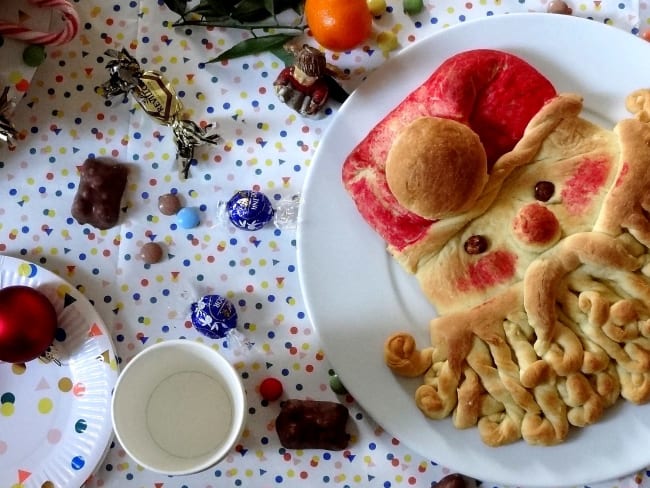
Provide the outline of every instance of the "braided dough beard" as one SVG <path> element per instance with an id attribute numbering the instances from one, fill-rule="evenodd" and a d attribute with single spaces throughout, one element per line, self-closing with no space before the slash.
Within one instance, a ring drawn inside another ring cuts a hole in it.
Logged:
<path id="1" fill-rule="evenodd" d="M 584 427 L 597 421 L 620 398 L 639 404 L 650 401 L 650 230 L 648 217 L 650 188 L 650 125 L 630 118 L 609 131 L 565 112 L 530 160 L 530 135 L 541 121 L 554 117 L 556 99 L 537 115 L 517 147 L 498 161 L 490 178 L 503 169 L 502 163 L 518 161 L 494 192 L 495 196 L 483 214 L 468 217 L 465 226 L 434 253 L 419 257 L 414 271 L 426 296 L 437 305 L 441 315 L 430 322 L 431 347 L 419 350 L 408 333 L 395 333 L 385 343 L 385 360 L 395 373 L 407 376 L 423 376 L 424 384 L 416 390 L 415 403 L 428 418 L 439 419 L 451 416 L 456 428 L 477 427 L 483 442 L 494 447 L 523 439 L 533 445 L 554 445 L 566 439 L 571 426 Z M 516 223 L 521 210 L 535 204 L 533 186 L 540 180 L 552 181 L 557 188 L 553 198 L 542 205 L 556 217 L 561 229 L 559 239 L 537 247 L 519 234 Z M 491 246 L 485 254 L 468 255 L 462 247 L 468 235 L 487 235 Z M 509 265 L 489 256 L 511 256 Z M 580 99 L 569 95 L 565 100 L 580 104 Z M 490 266 L 476 265 L 486 258 Z"/>
<path id="2" fill-rule="evenodd" d="M 451 416 L 454 425 L 461 429 L 477 426 L 483 442 L 494 447 L 522 440 L 535 445 L 554 445 L 566 439 L 572 426 L 583 427 L 598 421 L 609 407 L 622 398 L 635 404 L 650 401 L 650 184 L 650 126 L 650 90 L 635 92 L 626 103 L 637 119 L 622 120 L 611 132 L 580 117 L 583 102 L 578 95 L 559 95 L 544 104 L 527 125 L 519 142 L 494 163 L 482 193 L 471 209 L 427 224 L 426 231 L 408 245 L 396 245 L 387 223 L 395 223 L 405 212 L 398 207 L 391 215 L 367 202 L 373 197 L 385 198 L 385 189 L 372 188 L 383 176 L 383 163 L 358 163 L 365 140 L 344 165 L 343 181 L 365 219 L 388 242 L 388 250 L 405 269 L 416 276 L 424 293 L 440 314 L 429 323 L 431 343 L 419 348 L 410 334 L 397 332 L 385 340 L 384 362 L 398 375 L 423 378 L 414 398 L 423 414 L 435 420 Z M 471 255 L 463 248 L 469 237 L 479 235 L 488 239 L 486 251 Z M 534 187 L 540 181 L 552 181 L 556 191 L 548 201 L 536 201 Z M 359 176 L 371 183 L 360 189 Z"/>

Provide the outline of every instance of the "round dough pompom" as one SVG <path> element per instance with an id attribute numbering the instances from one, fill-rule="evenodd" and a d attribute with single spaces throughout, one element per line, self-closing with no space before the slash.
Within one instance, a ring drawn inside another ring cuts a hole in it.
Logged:
<path id="1" fill-rule="evenodd" d="M 388 186 L 395 197 L 402 206 L 421 217 L 432 220 L 451 217 L 470 209 L 479 197 L 488 179 L 486 153 L 478 135 L 469 127 L 453 120 L 434 117 L 421 117 L 414 121 L 401 131 L 389 150 L 386 163 L 386 175 Z"/>

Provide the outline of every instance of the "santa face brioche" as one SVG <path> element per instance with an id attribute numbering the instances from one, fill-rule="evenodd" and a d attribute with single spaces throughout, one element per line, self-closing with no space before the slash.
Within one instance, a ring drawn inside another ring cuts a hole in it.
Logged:
<path id="1" fill-rule="evenodd" d="M 362 185 L 353 178 L 345 180 L 353 197 L 361 195 L 370 203 L 363 214 L 383 237 L 404 229 L 398 225 L 403 215 L 413 215 L 427 223 L 415 239 L 398 249 L 387 239 L 391 251 L 406 270 L 415 274 L 423 292 L 440 314 L 429 323 L 430 342 L 417 347 L 411 335 L 397 332 L 385 341 L 384 355 L 387 366 L 399 375 L 423 378 L 414 399 L 423 414 L 435 420 L 450 417 L 457 428 L 476 427 L 484 443 L 494 447 L 522 440 L 530 444 L 548 446 L 565 441 L 572 427 L 585 427 L 600 420 L 607 409 L 622 398 L 633 403 L 650 402 L 650 122 L 650 90 L 638 90 L 627 101 L 636 117 L 618 122 L 613 132 L 581 118 L 582 100 L 578 95 L 559 95 L 546 101 L 531 118 L 516 145 L 491 164 L 489 150 L 487 172 L 477 162 L 473 176 L 455 161 L 468 161 L 474 147 L 464 129 L 447 131 L 455 123 L 443 122 L 434 127 L 431 116 L 420 116 L 401 126 L 386 152 L 385 165 L 367 166 Z M 385 190 L 396 200 L 396 211 L 387 212 Z M 437 198 L 452 189 L 466 193 Z M 436 174 L 450 160 L 447 175 Z M 358 147 L 348 160 L 359 162 Z M 378 191 L 382 176 L 387 189 Z M 458 159 L 450 145 L 459 146 Z M 371 199 L 379 195 L 380 205 Z"/>
<path id="2" fill-rule="evenodd" d="M 412 92 L 394 109 L 382 119 L 354 149 L 343 164 L 342 181 L 364 219 L 386 242 L 390 251 L 399 259 L 402 251 L 418 243 L 426 237 L 429 241 L 435 241 L 436 229 L 431 220 L 422 217 L 400 205 L 388 186 L 385 171 L 387 155 L 395 139 L 406 126 L 421 117 L 437 117 L 449 119 L 465 124 L 478 134 L 485 149 L 489 169 L 499 157 L 511 150 L 522 136 L 527 124 L 546 102 L 555 96 L 556 92 L 551 82 L 532 66 L 517 56 L 497 50 L 478 49 L 459 53 L 443 62 L 422 85 Z M 446 229 L 441 229 L 442 241 L 446 238 Z M 402 262 L 408 270 L 410 262 Z"/>
<path id="3" fill-rule="evenodd" d="M 415 402 L 426 416 L 436 420 L 450 416 L 458 429 L 476 426 L 483 442 L 494 447 L 522 440 L 530 444 L 548 446 L 565 441 L 572 427 L 585 427 L 600 420 L 607 409 L 621 398 L 634 403 L 650 402 L 650 252 L 647 241 L 648 215 L 650 125 L 633 119 L 621 121 L 611 132 L 576 116 L 563 116 L 531 160 L 510 172 L 497 189 L 498 197 L 418 269 L 416 274 L 424 291 L 441 314 L 430 322 L 431 343 L 418 350 L 409 334 L 397 333 L 386 340 L 384 353 L 387 365 L 397 374 L 411 376 L 425 368 L 422 386 L 416 390 Z M 468 253 L 466 243 L 478 235 L 486 242 Z M 526 134 L 520 142 L 520 148 L 527 144 Z"/>
<path id="4" fill-rule="evenodd" d="M 480 212 L 479 206 L 453 219 L 463 221 L 463 226 L 436 252 L 430 252 L 420 263 L 414 272 L 425 295 L 441 315 L 481 304 L 522 279 L 529 265 L 565 237 L 580 232 L 592 230 L 601 211 L 605 196 L 615 181 L 620 161 L 620 149 L 618 139 L 612 131 L 608 131 L 577 116 L 562 112 L 559 122 L 551 125 L 555 129 L 543 141 L 532 160 L 526 159 L 532 132 L 523 137 L 516 149 L 497 163 L 480 201 L 489 198 L 489 205 Z M 556 120 L 552 113 L 548 113 L 532 122 L 542 127 L 550 120 Z M 469 244 L 479 239 L 485 244 L 474 250 Z M 545 108 L 562 108 L 554 102 Z M 504 174 L 508 176 L 501 181 L 497 177 Z M 539 187 L 547 189 L 540 194 Z M 441 225 L 450 225 L 442 220 Z"/>
<path id="5" fill-rule="evenodd" d="M 390 190 L 400 204 L 410 211 L 426 219 L 433 220 L 452 216 L 471 208 L 481 193 L 488 178 L 486 153 L 477 134 L 467 126 L 453 120 L 436 117 L 423 117 L 416 120 L 403 129 L 391 147 L 386 160 L 386 180 Z"/>

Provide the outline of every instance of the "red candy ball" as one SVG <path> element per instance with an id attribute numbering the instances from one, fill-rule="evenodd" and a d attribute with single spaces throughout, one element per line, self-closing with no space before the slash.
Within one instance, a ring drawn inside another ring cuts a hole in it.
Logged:
<path id="1" fill-rule="evenodd" d="M 270 377 L 263 380 L 260 386 L 260 393 L 263 399 L 269 401 L 274 401 L 278 399 L 283 393 L 283 388 L 282 384 L 279 380 Z"/>
<path id="2" fill-rule="evenodd" d="M 15 285 L 0 289 L 0 361 L 15 363 L 27 362 L 40 356 L 53 342 L 58 323 L 56 311 L 47 297 L 36 289 L 26 286 Z"/>

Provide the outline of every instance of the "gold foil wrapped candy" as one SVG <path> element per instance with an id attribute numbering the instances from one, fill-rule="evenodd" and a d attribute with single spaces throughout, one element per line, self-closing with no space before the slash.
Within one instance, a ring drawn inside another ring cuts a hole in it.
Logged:
<path id="1" fill-rule="evenodd" d="M 194 154 L 194 148 L 205 143 L 216 144 L 221 141 L 220 135 L 210 131 L 211 125 L 202 127 L 190 120 L 182 118 L 183 105 L 170 84 L 160 72 L 149 70 L 142 70 L 137 60 L 124 49 L 120 50 L 106 50 L 105 55 L 115 58 L 108 62 L 109 80 L 96 88 L 97 92 L 107 99 L 120 95 L 132 94 L 137 102 L 145 112 L 160 123 L 171 127 L 177 148 L 177 160 L 181 160 L 183 177 L 187 178 Z"/>

